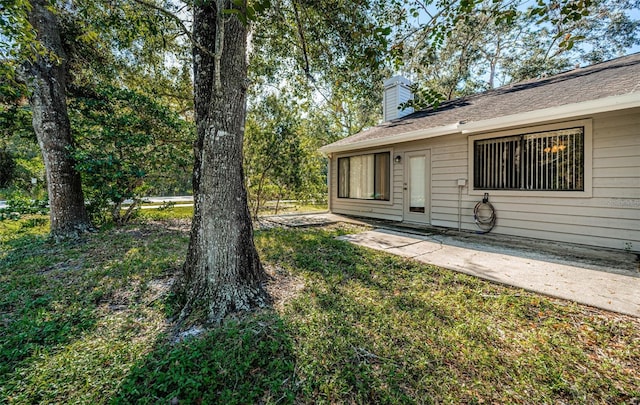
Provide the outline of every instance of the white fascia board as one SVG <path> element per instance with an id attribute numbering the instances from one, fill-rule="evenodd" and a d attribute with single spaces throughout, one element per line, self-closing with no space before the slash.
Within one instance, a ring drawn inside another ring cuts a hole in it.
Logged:
<path id="1" fill-rule="evenodd" d="M 600 113 L 626 109 L 640 107 L 640 92 L 635 92 L 617 96 L 613 96 L 600 99 L 537 110 L 468 123 L 458 125 L 462 134 L 471 134 L 528 125 L 573 118 Z"/>
<path id="2" fill-rule="evenodd" d="M 370 148 L 419 140 L 460 133 L 459 123 L 449 125 L 412 131 L 391 136 L 367 140 L 336 146 L 328 145 L 320 148 L 320 151 L 324 154 L 349 151 L 360 149 Z"/>
<path id="3" fill-rule="evenodd" d="M 413 131 L 396 135 L 335 146 L 329 145 L 323 147 L 319 150 L 324 154 L 376 147 L 461 133 L 469 135 L 482 132 L 536 124 L 580 117 L 594 114 L 640 107 L 640 91 L 627 94 L 565 105 L 537 110 L 489 119 L 461 124 L 457 123 L 444 126 Z"/>

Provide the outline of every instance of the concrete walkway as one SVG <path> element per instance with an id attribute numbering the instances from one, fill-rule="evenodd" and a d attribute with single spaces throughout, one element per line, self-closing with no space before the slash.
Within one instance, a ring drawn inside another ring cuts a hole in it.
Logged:
<path id="1" fill-rule="evenodd" d="M 628 252 L 597 248 L 581 245 L 553 242 L 491 234 L 482 235 L 445 229 L 425 227 L 410 228 L 397 223 L 353 218 L 329 213 L 264 217 L 266 221 L 278 226 L 315 226 L 341 222 L 360 224 L 377 228 L 366 232 L 338 237 L 349 242 L 479 277 L 491 281 L 624 314 L 640 317 L 640 265 L 637 255 Z"/>
<path id="2" fill-rule="evenodd" d="M 468 241 L 458 235 L 454 236 L 439 234 L 419 235 L 385 229 L 376 229 L 371 231 L 345 236 L 338 238 L 360 245 L 475 276 L 495 282 L 624 314 L 640 317 L 640 273 L 638 273 L 635 255 L 623 252 L 602 251 L 603 254 L 612 255 L 612 260 L 593 261 L 588 258 L 581 260 L 574 258 L 559 264 L 558 258 L 545 259 L 545 252 L 539 250 L 529 251 L 516 247 L 487 244 L 477 240 Z M 618 263 L 617 260 L 628 261 L 628 265 L 608 267 L 607 263 Z"/>

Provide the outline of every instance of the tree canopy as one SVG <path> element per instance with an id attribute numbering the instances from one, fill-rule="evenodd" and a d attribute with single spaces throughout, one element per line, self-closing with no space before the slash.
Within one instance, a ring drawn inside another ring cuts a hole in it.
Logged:
<path id="1" fill-rule="evenodd" d="M 44 48 L 40 39 L 34 36 L 28 17 L 32 7 L 30 2 L 14 2 L 2 10 L 2 37 L 6 46 L 3 61 L 2 90 L 5 95 L 1 110 L 10 114 L 16 110 L 15 104 L 6 100 L 17 91 L 28 96 L 33 90 L 25 90 L 33 81 L 23 67 L 44 56 L 64 70 L 67 111 L 58 112 L 71 117 L 71 142 L 66 149 L 76 171 L 82 173 L 85 192 L 96 219 L 102 218 L 107 207 L 118 207 L 125 198 L 139 198 L 142 191 L 153 187 L 161 193 L 189 190 L 192 134 L 191 129 L 193 102 L 191 86 L 190 42 L 184 39 L 184 28 L 162 8 L 143 7 L 136 1 L 102 2 L 80 0 L 64 4 L 55 2 L 49 4 L 61 42 L 60 54 L 64 56 L 64 60 L 50 50 Z M 6 139 L 15 139 L 14 134 L 24 130 L 12 127 L 11 134 L 5 131 Z M 117 209 L 110 209 L 116 221 L 122 220 Z M 30 118 L 31 108 L 21 108 L 21 112 Z M 141 141 L 141 130 L 146 134 L 146 143 Z"/>
<path id="2" fill-rule="evenodd" d="M 431 33 L 429 24 L 412 24 L 403 44 L 403 68 L 415 81 L 416 100 L 408 104 L 418 108 L 435 105 L 442 101 L 474 93 L 510 83 L 557 73 L 577 65 L 600 62 L 626 53 L 630 47 L 640 45 L 640 20 L 630 12 L 640 7 L 640 2 L 633 0 L 596 0 L 581 2 L 476 2 L 473 8 L 450 20 L 444 35 Z M 445 18 L 435 13 L 429 13 L 431 25 Z"/>

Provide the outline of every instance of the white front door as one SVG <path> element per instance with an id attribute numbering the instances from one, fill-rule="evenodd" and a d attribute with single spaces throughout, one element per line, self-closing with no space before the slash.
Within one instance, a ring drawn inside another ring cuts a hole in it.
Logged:
<path id="1" fill-rule="evenodd" d="M 409 152 L 405 154 L 404 201 L 404 221 L 422 223 L 430 223 L 430 183 L 431 171 L 430 150 L 420 150 L 422 151 Z"/>

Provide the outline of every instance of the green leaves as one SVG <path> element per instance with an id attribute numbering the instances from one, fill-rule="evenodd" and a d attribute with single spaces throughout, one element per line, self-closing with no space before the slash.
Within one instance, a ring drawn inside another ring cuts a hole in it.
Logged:
<path id="1" fill-rule="evenodd" d="M 399 41 L 391 44 L 390 56 L 404 61 L 403 70 L 416 82 L 431 89 L 431 93 L 418 94 L 416 105 L 430 106 L 438 104 L 437 92 L 445 99 L 454 99 L 513 82 L 554 74 L 578 65 L 595 63 L 629 52 L 633 46 L 640 45 L 640 20 L 630 10 L 638 8 L 637 0 L 539 0 L 525 3 L 496 0 L 486 1 L 466 0 L 454 1 L 442 0 L 422 9 L 419 1 L 410 1 L 406 11 L 407 16 L 420 10 L 420 20 L 404 28 Z"/>
<path id="2" fill-rule="evenodd" d="M 249 3 L 245 0 L 232 0 L 231 2 L 234 7 L 225 9 L 221 13 L 228 15 L 235 15 L 244 25 L 257 21 L 258 17 L 264 13 L 267 9 L 271 7 L 271 0 L 259 0 Z"/>
<path id="3" fill-rule="evenodd" d="M 6 204 L 7 204 L 7 208 L 0 209 L 0 221 L 8 219 L 14 220 L 18 220 L 24 215 L 43 215 L 49 213 L 48 201 L 46 200 L 31 199 L 31 198 L 19 193 L 15 193 L 8 198 Z"/>
<path id="4" fill-rule="evenodd" d="M 517 10 L 511 8 L 509 9 L 504 11 L 498 14 L 495 19 L 495 24 L 496 26 L 500 26 L 504 24 L 509 25 L 513 25 L 515 21 L 518 16 L 518 14 Z"/>
<path id="5" fill-rule="evenodd" d="M 246 127 L 244 151 L 244 162 L 247 185 L 255 216 L 261 208 L 264 202 L 268 200 L 293 199 L 307 200 L 324 198 L 326 183 L 322 175 L 322 162 L 317 151 L 317 144 L 312 140 L 313 132 L 306 130 L 304 122 L 296 110 L 297 106 L 289 101 L 287 94 L 281 96 L 269 95 L 258 105 L 249 111 Z"/>
<path id="6" fill-rule="evenodd" d="M 423 87 L 418 84 L 413 84 L 411 88 L 414 98 L 404 103 L 400 104 L 399 109 L 413 108 L 416 111 L 426 109 L 428 108 L 437 109 L 441 102 L 446 101 L 446 97 L 433 88 L 427 87 Z"/>
<path id="7" fill-rule="evenodd" d="M 592 0 L 554 0 L 548 1 L 542 0 L 538 0 L 537 5 L 529 10 L 530 15 L 539 17 L 538 23 L 549 22 L 555 25 L 568 21 L 576 22 L 589 15 L 589 11 L 592 4 Z"/>
<path id="8" fill-rule="evenodd" d="M 402 17 L 392 2 L 382 1 L 355 2 L 342 0 L 324 1 L 285 1 L 266 9 L 264 14 L 256 21 L 250 72 L 252 82 L 257 85 L 282 86 L 282 78 L 287 77 L 285 86 L 293 95 L 317 105 L 324 104 L 323 100 L 335 99 L 336 103 L 349 103 L 357 99 L 369 109 L 374 104 L 371 114 L 379 114 L 377 109 L 382 92 L 381 83 L 385 76 L 390 40 L 396 30 L 396 25 Z M 333 109 L 329 104 L 324 108 Z"/>
<path id="9" fill-rule="evenodd" d="M 173 193 L 176 187 L 184 193 L 190 189 L 192 128 L 190 124 L 162 104 L 138 92 L 104 85 L 89 97 L 79 97 L 72 100 L 70 111 L 77 145 L 73 155 L 77 163 L 75 168 L 82 173 L 87 197 L 99 218 L 105 219 L 101 213 L 113 204 L 112 216 L 119 221 L 119 206 L 125 199 L 139 199 L 145 192 Z M 152 190 L 152 185 L 158 188 Z"/>
<path id="10" fill-rule="evenodd" d="M 32 59 L 31 51 L 36 50 L 33 46 L 35 43 L 35 33 L 28 21 L 27 14 L 31 6 L 28 0 L 9 0 L 4 2 L 0 8 L 0 56 L 4 59 Z"/>
<path id="11" fill-rule="evenodd" d="M 4 188 L 9 185 L 13 178 L 16 165 L 15 157 L 13 153 L 5 148 L 0 148 L 0 188 Z"/>

